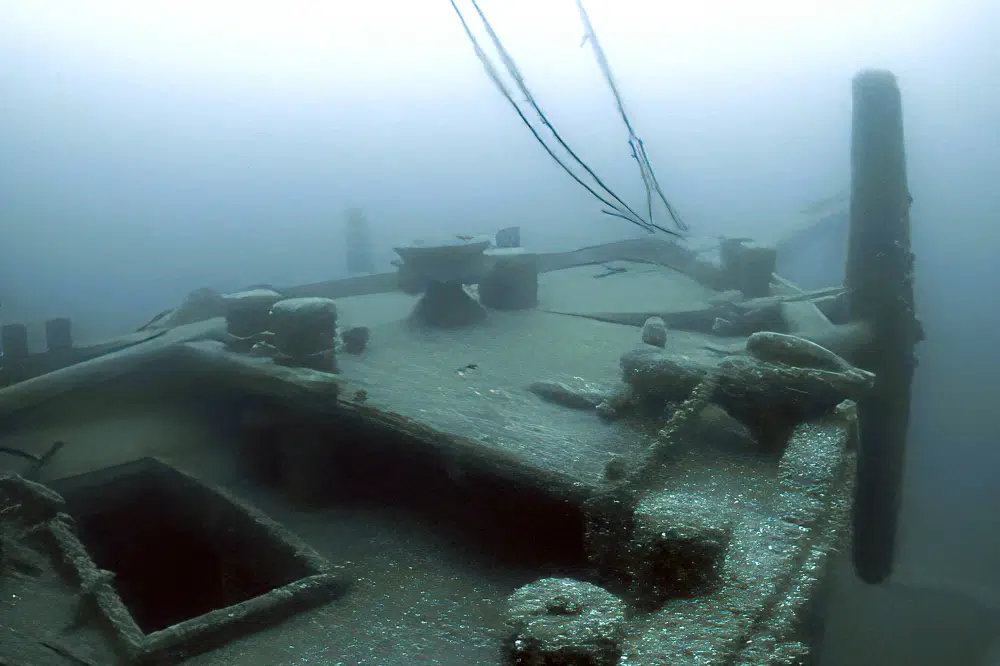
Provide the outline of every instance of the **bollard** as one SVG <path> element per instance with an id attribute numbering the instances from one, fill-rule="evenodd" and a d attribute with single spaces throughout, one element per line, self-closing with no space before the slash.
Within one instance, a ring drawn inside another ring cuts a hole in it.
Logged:
<path id="1" fill-rule="evenodd" d="M 49 352 L 65 350 L 73 348 L 72 332 L 72 324 L 71 319 L 64 317 L 47 320 L 45 323 L 46 347 Z"/>
<path id="2" fill-rule="evenodd" d="M 270 322 L 270 311 L 273 305 L 282 299 L 281 294 L 269 289 L 256 289 L 248 291 L 224 295 L 225 312 L 227 323 L 227 330 L 230 335 L 239 338 L 247 338 L 267 330 Z"/>
<path id="3" fill-rule="evenodd" d="M 23 324 L 16 323 L 4 325 L 0 329 L 0 348 L 2 348 L 3 354 L 4 366 L 14 362 L 22 360 L 29 355 L 28 336 L 27 327 Z"/>
<path id="4" fill-rule="evenodd" d="M 538 269 L 537 254 L 513 254 L 509 256 L 497 257 L 496 262 L 479 283 L 479 298 L 481 303 L 488 308 L 499 310 L 517 310 L 535 308 L 538 303 Z"/>
<path id="5" fill-rule="evenodd" d="M 499 230 L 495 236 L 495 245 L 499 248 L 517 248 L 521 247 L 520 230 L 520 226 L 513 226 Z"/>
<path id="6" fill-rule="evenodd" d="M 270 328 L 274 335 L 274 346 L 288 358 L 290 363 L 297 366 L 328 372 L 337 372 L 337 366 L 334 350 L 336 337 L 337 309 L 334 301 L 325 298 L 310 297 L 281 300 L 274 305 L 270 314 Z"/>

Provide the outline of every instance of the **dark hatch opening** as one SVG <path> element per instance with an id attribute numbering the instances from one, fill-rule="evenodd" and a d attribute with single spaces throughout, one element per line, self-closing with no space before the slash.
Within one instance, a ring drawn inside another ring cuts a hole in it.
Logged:
<path id="1" fill-rule="evenodd" d="M 114 586 L 140 629 L 147 634 L 218 609 L 243 602 L 315 573 L 282 542 L 276 541 L 250 517 L 221 496 L 157 460 L 145 459 L 58 482 L 52 486 L 66 498 L 68 511 L 77 522 L 77 534 L 98 567 L 115 573 Z"/>

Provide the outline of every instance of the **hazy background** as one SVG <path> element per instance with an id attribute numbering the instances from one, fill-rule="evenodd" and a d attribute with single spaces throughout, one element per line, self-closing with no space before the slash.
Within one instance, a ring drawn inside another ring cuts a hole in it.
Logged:
<path id="1" fill-rule="evenodd" d="M 0 319 L 37 324 L 50 316 L 73 315 L 81 339 L 130 330 L 200 285 L 232 290 L 255 282 L 290 284 L 331 278 L 343 273 L 342 222 L 346 206 L 363 206 L 378 235 L 382 262 L 387 266 L 393 244 L 428 235 L 492 233 L 502 226 L 521 224 L 525 245 L 558 250 L 635 234 L 631 226 L 600 215 L 596 203 L 549 160 L 486 77 L 446 0 L 434 2 L 141 2 L 0 0 Z M 1000 210 L 1000 50 L 995 42 L 1000 6 L 989 0 L 678 2 L 589 0 L 588 9 L 667 194 L 698 234 L 742 233 L 770 238 L 795 209 L 842 189 L 849 181 L 850 79 L 861 67 L 885 67 L 897 72 L 904 98 L 920 307 L 929 337 L 921 348 L 900 562 L 902 575 L 959 589 L 995 604 L 1000 597 L 1000 429 L 995 420 L 1000 353 L 995 346 Z M 613 103 L 590 53 L 572 0 L 483 0 L 482 6 L 517 59 L 534 93 L 565 137 L 622 194 L 638 200 L 640 186 Z"/>

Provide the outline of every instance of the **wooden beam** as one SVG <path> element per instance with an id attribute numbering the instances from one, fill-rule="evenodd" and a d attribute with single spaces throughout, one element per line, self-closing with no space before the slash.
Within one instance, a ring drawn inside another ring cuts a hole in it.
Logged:
<path id="1" fill-rule="evenodd" d="M 859 403 L 859 455 L 857 492 L 854 510 L 853 560 L 859 577 L 872 585 L 886 580 L 893 568 L 910 404 L 911 383 L 916 363 L 914 348 L 923 336 L 915 315 L 913 285 L 913 256 L 910 250 L 910 196 L 907 183 L 902 116 L 901 94 L 892 72 L 872 70 L 859 73 L 853 80 L 852 172 L 850 230 L 845 284 L 852 319 L 869 323 L 873 341 L 855 357 L 859 366 L 876 374 L 874 390 Z"/>

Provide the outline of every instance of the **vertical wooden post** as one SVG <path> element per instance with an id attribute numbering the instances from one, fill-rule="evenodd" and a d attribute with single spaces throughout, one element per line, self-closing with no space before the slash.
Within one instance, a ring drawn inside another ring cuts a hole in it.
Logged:
<path id="1" fill-rule="evenodd" d="M 777 248 L 758 245 L 748 238 L 722 238 L 719 248 L 721 268 L 723 275 L 721 286 L 727 289 L 739 289 L 745 298 L 750 299 L 769 296 L 771 291 L 771 284 L 777 260 Z"/>
<path id="2" fill-rule="evenodd" d="M 28 332 L 27 327 L 23 324 L 15 323 L 4 325 L 0 329 L 0 348 L 3 352 L 4 365 L 18 362 L 26 358 L 29 354 Z"/>
<path id="3" fill-rule="evenodd" d="M 347 211 L 345 235 L 346 261 L 347 272 L 351 274 L 368 273 L 374 273 L 375 269 L 373 243 L 369 224 L 363 210 L 359 208 L 352 208 Z"/>
<path id="4" fill-rule="evenodd" d="M 910 195 L 907 187 L 901 96 L 893 73 L 868 69 L 857 74 L 853 81 L 852 170 L 849 243 L 845 279 L 851 318 L 869 322 L 874 341 L 858 355 L 858 365 L 877 374 L 873 392 L 859 404 L 859 452 L 857 493 L 855 497 L 853 559 L 859 578 L 874 585 L 892 573 L 910 405 L 910 386 L 916 363 L 913 349 L 923 336 L 914 311 L 913 278 L 913 256 L 910 250 Z"/>
<path id="5" fill-rule="evenodd" d="M 45 323 L 46 345 L 49 352 L 65 350 L 73 348 L 71 319 L 64 317 L 47 320 Z"/>
<path id="6" fill-rule="evenodd" d="M 742 271 L 742 259 L 744 247 L 749 240 L 745 238 L 724 238 L 720 240 L 719 250 L 721 269 L 724 275 L 725 289 L 738 289 L 740 282 L 740 275 Z"/>
<path id="7" fill-rule="evenodd" d="M 0 357 L 0 387 L 19 382 L 26 378 L 25 365 L 24 361 L 29 357 L 28 333 L 27 328 L 24 324 L 15 323 L 4 325 L 0 329 L 0 349 L 3 353 Z"/>
<path id="8" fill-rule="evenodd" d="M 751 299 L 769 296 L 771 292 L 771 284 L 776 265 L 777 253 L 774 247 L 754 246 L 743 247 L 739 277 L 739 288 L 744 297 Z"/>

